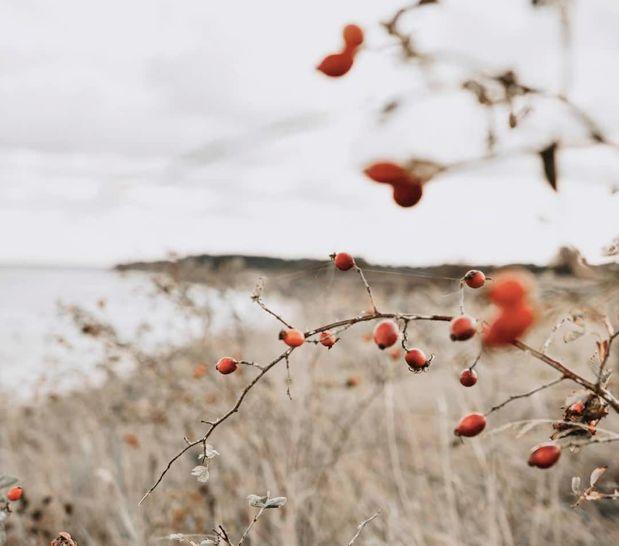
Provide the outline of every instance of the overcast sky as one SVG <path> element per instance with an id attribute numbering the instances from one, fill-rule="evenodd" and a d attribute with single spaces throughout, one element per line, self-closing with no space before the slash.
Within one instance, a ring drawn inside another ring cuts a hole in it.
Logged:
<path id="1" fill-rule="evenodd" d="M 619 234 L 619 194 L 609 190 L 619 183 L 619 156 L 607 150 L 562 153 L 560 193 L 555 195 L 545 183 L 536 157 L 523 158 L 451 175 L 430 184 L 418 208 L 397 209 L 384 186 L 366 181 L 359 173 L 367 162 L 380 157 L 406 158 L 416 155 L 442 160 L 471 157 L 483 151 L 484 117 L 469 94 L 425 91 L 419 71 L 403 65 L 378 24 L 405 0 L 277 0 L 217 2 L 213 0 L 1 0 L 0 5 L 0 262 L 109 265 L 119 261 L 157 258 L 169 253 L 238 253 L 323 257 L 335 249 L 346 249 L 381 263 L 420 264 L 460 260 L 471 262 L 549 261 L 560 244 L 576 244 L 592 262 L 601 260 L 601 248 Z M 461 51 L 496 69 L 515 68 L 528 84 L 560 89 L 559 24 L 554 8 L 531 9 L 529 0 L 454 0 L 420 10 L 404 21 L 423 50 Z M 616 96 L 619 67 L 619 3 L 612 0 L 577 0 L 574 4 L 573 76 L 570 93 L 576 103 L 587 109 L 614 139 L 619 141 L 619 113 Z M 339 46 L 341 25 L 356 20 L 368 30 L 368 45 L 348 77 L 335 81 L 320 76 L 314 68 L 322 56 Z M 561 133 L 576 142 L 583 135 L 569 125 L 565 111 L 552 108 L 530 115 L 510 141 L 545 144 Z M 395 97 L 407 99 L 390 121 L 381 122 L 380 107 Z"/>

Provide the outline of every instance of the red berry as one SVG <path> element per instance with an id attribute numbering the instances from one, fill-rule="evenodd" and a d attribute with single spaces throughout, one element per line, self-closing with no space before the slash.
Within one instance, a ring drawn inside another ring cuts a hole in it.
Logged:
<path id="1" fill-rule="evenodd" d="M 475 335 L 476 331 L 476 321 L 472 318 L 466 315 L 462 315 L 453 318 L 450 323 L 450 338 L 454 341 L 464 341 L 469 339 Z"/>
<path id="2" fill-rule="evenodd" d="M 466 368 L 461 372 L 459 380 L 462 385 L 466 387 L 471 387 L 477 383 L 478 376 L 476 372 L 470 368 Z"/>
<path id="3" fill-rule="evenodd" d="M 480 413 L 472 413 L 463 417 L 458 424 L 454 432 L 458 436 L 472 437 L 477 435 L 483 431 L 486 425 L 486 419 L 484 415 Z"/>
<path id="4" fill-rule="evenodd" d="M 547 442 L 534 447 L 529 457 L 528 462 L 529 466 L 534 466 L 541 469 L 545 469 L 554 465 L 559 459 L 561 454 L 561 450 L 560 446 L 552 442 Z"/>
<path id="5" fill-rule="evenodd" d="M 305 337 L 303 333 L 299 330 L 293 328 L 289 329 L 280 331 L 279 339 L 283 341 L 290 347 L 297 347 L 302 345 L 305 341 Z"/>
<path id="6" fill-rule="evenodd" d="M 378 162 L 368 166 L 363 172 L 371 179 L 379 183 L 396 184 L 401 184 L 407 182 L 409 179 L 409 174 L 404 168 L 397 164 L 392 162 Z"/>
<path id="7" fill-rule="evenodd" d="M 326 56 L 317 67 L 319 71 L 330 77 L 340 77 L 346 74 L 351 68 L 353 64 L 353 53 L 349 50 L 344 50 L 343 52 Z"/>
<path id="8" fill-rule="evenodd" d="M 485 345 L 490 346 L 497 346 L 510 344 L 527 331 L 530 326 L 534 323 L 535 318 L 535 314 L 532 308 L 526 304 L 522 304 L 517 306 L 504 308 L 501 312 L 490 324 L 489 328 L 485 331 L 483 340 Z"/>
<path id="9" fill-rule="evenodd" d="M 7 493 L 7 498 L 8 500 L 13 502 L 17 501 L 21 498 L 23 494 L 23 490 L 22 487 L 16 486 L 15 486 L 9 489 Z"/>
<path id="10" fill-rule="evenodd" d="M 585 408 L 585 404 L 581 401 L 577 401 L 570 405 L 568 409 L 569 409 L 569 412 L 575 415 L 579 415 L 583 413 Z"/>
<path id="11" fill-rule="evenodd" d="M 408 183 L 393 184 L 393 197 L 395 202 L 402 207 L 411 207 L 415 205 L 420 201 L 423 192 L 422 185 L 415 181 L 411 181 Z"/>
<path id="12" fill-rule="evenodd" d="M 384 320 L 377 324 L 374 330 L 373 335 L 374 341 L 381 350 L 391 346 L 397 342 L 399 335 L 399 331 L 397 325 L 392 320 Z"/>
<path id="13" fill-rule="evenodd" d="M 236 371 L 238 362 L 234 358 L 230 357 L 224 357 L 219 360 L 216 365 L 216 369 L 222 374 L 228 374 L 232 373 Z"/>
<path id="14" fill-rule="evenodd" d="M 358 25 L 354 24 L 349 24 L 344 27 L 343 31 L 343 35 L 344 41 L 347 47 L 351 47 L 355 48 L 359 46 L 363 43 L 364 39 L 364 34 L 362 29 Z"/>
<path id="15" fill-rule="evenodd" d="M 531 287 L 531 283 L 524 275 L 512 272 L 506 272 L 497 276 L 489 289 L 489 296 L 492 302 L 501 307 L 509 307 L 521 304 L 524 299 L 527 295 Z"/>
<path id="16" fill-rule="evenodd" d="M 345 252 L 335 253 L 334 259 L 334 263 L 337 268 L 342 271 L 347 271 L 355 266 L 355 261 L 352 255 Z"/>
<path id="17" fill-rule="evenodd" d="M 405 360 L 411 369 L 416 370 L 423 370 L 429 366 L 429 361 L 424 352 L 418 348 L 414 348 L 406 352 L 405 356 Z"/>
<path id="18" fill-rule="evenodd" d="M 474 288 L 478 288 L 482 287 L 485 283 L 486 278 L 484 272 L 477 270 L 470 270 L 464 275 L 463 280 L 469 287 Z"/>
<path id="19" fill-rule="evenodd" d="M 319 338 L 319 342 L 324 346 L 328 348 L 331 348 L 336 342 L 336 336 L 329 331 L 327 330 L 322 332 L 321 331 Z"/>

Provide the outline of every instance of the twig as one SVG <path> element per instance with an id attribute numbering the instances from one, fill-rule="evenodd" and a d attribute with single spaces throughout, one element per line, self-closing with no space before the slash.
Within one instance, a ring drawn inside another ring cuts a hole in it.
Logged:
<path id="1" fill-rule="evenodd" d="M 238 543 L 238 546 L 242 546 L 246 539 L 249 533 L 254 526 L 258 520 L 263 514 L 267 506 L 262 506 L 256 514 L 248 526 L 244 531 Z M 267 493 L 267 498 L 269 497 L 269 493 Z"/>
<path id="2" fill-rule="evenodd" d="M 362 269 L 356 263 L 354 266 L 362 281 L 367 292 L 372 306 L 372 310 L 375 315 L 378 311 L 372 292 L 371 288 L 366 278 Z"/>
<path id="3" fill-rule="evenodd" d="M 356 533 L 346 545 L 349 546 L 353 545 L 356 540 L 360 535 L 364 528 L 371 522 L 379 516 L 380 512 L 379 510 L 372 515 L 368 518 L 363 521 L 358 525 Z"/>
<path id="4" fill-rule="evenodd" d="M 561 382 L 567 378 L 562 376 L 561 377 L 525 393 L 510 396 L 507 400 L 491 408 L 486 414 L 486 416 L 502 408 L 513 401 L 531 396 L 541 391 L 551 387 Z"/>
<path id="5" fill-rule="evenodd" d="M 262 300 L 259 296 L 254 296 L 256 297 L 252 297 L 253 301 L 257 303 L 263 310 L 275 318 L 284 325 L 288 328 L 293 328 L 293 326 L 286 321 L 279 315 L 266 306 Z"/>
<path id="6" fill-rule="evenodd" d="M 608 403 L 615 411 L 619 413 L 619 401 L 608 391 L 600 385 L 597 385 L 585 379 L 561 363 L 527 345 L 519 340 L 515 340 L 512 344 L 521 350 L 526 352 L 560 372 L 566 378 L 580 385 L 591 392 L 597 395 Z"/>
<path id="7" fill-rule="evenodd" d="M 221 417 L 214 422 L 208 421 L 204 422 L 210 426 L 205 434 L 199 439 L 187 445 L 170 460 L 155 482 L 138 503 L 140 505 L 156 488 L 161 482 L 174 463 L 185 453 L 194 446 L 205 443 L 215 429 L 239 411 L 241 405 L 249 392 L 260 380 L 265 375 L 282 360 L 288 357 L 294 350 L 294 348 L 290 348 L 277 357 L 261 370 L 259 374 L 247 385 L 238 398 L 234 406 Z"/>
<path id="8" fill-rule="evenodd" d="M 274 367 L 283 360 L 287 361 L 295 348 L 289 348 L 264 367 L 259 367 L 260 371 L 241 393 L 233 407 L 217 420 L 213 421 L 202 421 L 210 427 L 200 439 L 189 443 L 170 460 L 156 481 L 140 500 L 139 505 L 155 490 L 175 462 L 192 447 L 202 444 L 204 445 L 215 429 L 237 412 L 251 389 Z M 560 372 L 562 376 L 561 380 L 568 379 L 578 384 L 606 401 L 619 414 L 619 401 L 603 386 L 592 383 L 557 361 L 516 339 L 512 344 L 517 348 L 529 354 Z M 305 339 L 324 331 L 342 327 L 350 327 L 355 324 L 385 318 L 408 321 L 421 320 L 448 322 L 452 320 L 452 316 L 442 315 L 425 315 L 377 312 L 370 314 L 358 316 L 324 325 L 305 332 Z M 548 386 L 543 386 L 529 393 L 524 394 L 528 396 Z M 518 394 L 517 398 L 525 397 Z M 617 334 L 613 334 L 611 341 Z M 489 413 L 497 410 L 491 409 Z"/>

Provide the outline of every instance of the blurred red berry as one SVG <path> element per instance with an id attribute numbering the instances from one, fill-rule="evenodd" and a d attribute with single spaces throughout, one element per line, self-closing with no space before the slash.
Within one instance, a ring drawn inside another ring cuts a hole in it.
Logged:
<path id="1" fill-rule="evenodd" d="M 459 380 L 462 385 L 466 387 L 470 387 L 474 386 L 477 382 L 478 377 L 476 372 L 469 368 L 467 368 L 462 371 L 460 375 Z"/>
<path id="2" fill-rule="evenodd" d="M 373 335 L 374 341 L 381 350 L 391 346 L 397 342 L 399 335 L 399 331 L 396 323 L 390 320 L 384 320 L 377 324 L 374 330 Z"/>
<path id="3" fill-rule="evenodd" d="M 232 373 L 236 371 L 238 362 L 234 358 L 228 357 L 224 357 L 219 360 L 216 365 L 216 369 L 222 374 L 228 374 Z"/>
<path id="4" fill-rule="evenodd" d="M 329 331 L 327 330 L 322 332 L 321 331 L 319 338 L 319 342 L 324 346 L 328 348 L 331 348 L 336 342 L 336 336 Z"/>
<path id="5" fill-rule="evenodd" d="M 400 206 L 405 208 L 415 206 L 420 200 L 423 193 L 423 189 L 421 184 L 415 181 L 408 183 L 394 184 L 393 189 L 393 199 Z"/>
<path id="6" fill-rule="evenodd" d="M 379 162 L 369 165 L 363 172 L 371 179 L 376 182 L 390 184 L 399 184 L 407 182 L 409 179 L 409 174 L 404 168 L 397 164 L 392 162 Z"/>
<path id="7" fill-rule="evenodd" d="M 476 331 L 476 321 L 472 318 L 466 315 L 460 315 L 452 319 L 450 323 L 450 338 L 454 341 L 464 341 L 469 339 L 475 335 Z"/>
<path id="8" fill-rule="evenodd" d="M 23 491 L 22 487 L 16 486 L 14 486 L 9 489 L 7 493 L 7 499 L 12 502 L 18 501 L 22 497 L 23 493 Z"/>
<path id="9" fill-rule="evenodd" d="M 349 50 L 344 50 L 343 52 L 326 56 L 317 67 L 318 70 L 329 77 L 340 77 L 346 74 L 351 68 L 353 64 L 353 53 Z"/>
<path id="10" fill-rule="evenodd" d="M 484 415 L 480 413 L 472 413 L 463 417 L 458 424 L 454 432 L 458 436 L 472 437 L 477 435 L 483 431 L 486 425 L 486 419 Z"/>
<path id="11" fill-rule="evenodd" d="M 469 270 L 465 275 L 462 280 L 470 287 L 476 289 L 481 287 L 485 284 L 486 278 L 485 274 L 481 271 L 477 270 Z"/>
<path id="12" fill-rule="evenodd" d="M 484 344 L 488 346 L 497 346 L 510 344 L 525 333 L 531 327 L 535 320 L 535 313 L 529 305 L 523 304 L 516 306 L 504 308 L 499 314 L 490 324 L 483 337 Z"/>
<path id="13" fill-rule="evenodd" d="M 299 329 L 289 328 L 291 329 L 281 330 L 278 338 L 290 347 L 297 347 L 302 345 L 305 341 L 305 337 L 303 333 Z"/>
<path id="14" fill-rule="evenodd" d="M 561 450 L 560 446 L 552 442 L 548 442 L 539 445 L 533 448 L 529 457 L 528 462 L 529 466 L 534 466 L 541 469 L 545 469 L 554 465 L 559 459 L 561 454 Z"/>
<path id="15" fill-rule="evenodd" d="M 521 304 L 531 288 L 530 280 L 523 274 L 514 272 L 505 272 L 498 275 L 494 280 L 489 289 L 489 296 L 492 302 L 501 307 L 511 307 Z"/>
<path id="16" fill-rule="evenodd" d="M 354 24 L 349 24 L 344 27 L 343 31 L 343 35 L 344 41 L 346 46 L 354 48 L 359 47 L 363 43 L 364 39 L 364 34 L 362 29 L 358 25 Z"/>
<path id="17" fill-rule="evenodd" d="M 342 271 L 347 271 L 355 266 L 355 261 L 352 255 L 345 252 L 335 253 L 334 259 L 334 263 L 337 268 Z"/>
<path id="18" fill-rule="evenodd" d="M 578 401 L 576 402 L 575 402 L 569 406 L 569 412 L 573 414 L 578 415 L 582 414 L 584 412 L 585 406 L 583 402 L 582 401 Z"/>

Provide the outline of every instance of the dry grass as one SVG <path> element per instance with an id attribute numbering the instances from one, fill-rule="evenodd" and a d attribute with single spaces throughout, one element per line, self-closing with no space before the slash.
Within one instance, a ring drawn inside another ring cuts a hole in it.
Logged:
<path id="1" fill-rule="evenodd" d="M 380 352 L 362 337 L 371 330 L 370 324 L 353 327 L 331 351 L 312 345 L 295 352 L 291 364 L 293 401 L 286 396 L 284 364 L 252 392 L 241 412 L 213 435 L 212 442 L 222 455 L 211 464 L 211 481 L 202 487 L 190 475 L 198 450 L 175 465 L 160 487 L 139 508 L 137 502 L 167 461 L 183 445 L 183 436 L 193 439 L 203 432 L 199 419 L 216 417 L 229 407 L 255 370 L 249 369 L 227 377 L 215 373 L 211 364 L 225 353 L 265 362 L 281 351 L 277 323 L 265 314 L 258 323 L 233 323 L 216 331 L 209 325 L 218 309 L 199 309 L 207 335 L 186 346 L 145 355 L 130 346 L 121 349 L 107 338 L 107 380 L 102 387 L 83 387 L 68 394 L 42 397 L 19 409 L 3 401 L 0 461 L 3 472 L 20 476 L 27 492 L 25 505 L 9 519 L 8 545 L 45 545 L 60 530 L 68 530 L 83 546 L 169 544 L 160 538 L 174 532 L 203 533 L 222 522 L 237 537 L 253 515 L 245 499 L 248 494 L 266 492 L 289 497 L 287 507 L 264 515 L 248 545 L 329 546 L 348 543 L 358 523 L 380 508 L 382 514 L 364 529 L 356 544 L 417 546 L 604 545 L 619 544 L 619 505 L 607 502 L 571 509 L 570 479 L 574 475 L 586 476 L 597 463 L 611 464 L 603 485 L 610 486 L 619 474 L 616 444 L 591 446 L 577 454 L 565 453 L 557 467 L 545 472 L 526 466 L 528 448 L 549 435 L 549 423 L 532 429 L 519 438 L 514 428 L 498 429 L 505 423 L 538 418 L 559 419 L 562 400 L 573 388 L 567 384 L 513 403 L 490 417 L 489 428 L 480 438 L 454 443 L 453 426 L 466 410 L 486 411 L 497 402 L 555 377 L 554 372 L 518 351 L 507 351 L 481 361 L 479 384 L 467 390 L 457 382 L 457 372 L 476 355 L 476 342 L 454 344 L 448 340 L 446 324 L 413 324 L 410 329 L 411 341 L 437 355 L 428 373 L 410 374 L 401 360 Z M 264 297 L 286 313 L 296 326 L 311 327 L 330 319 L 351 317 L 367 305 L 359 280 L 339 275 L 334 281 L 322 270 L 309 276 L 274 279 Z M 616 294 L 606 286 L 549 276 L 540 279 L 544 319 L 528 340 L 537 347 L 562 313 L 586 303 L 617 314 Z M 370 274 L 382 309 L 416 312 L 453 312 L 458 302 L 452 285 Z M 550 352 L 586 373 L 595 340 L 590 333 L 567 345 L 559 341 Z M 114 354 L 130 354 L 136 366 L 128 373 L 114 373 Z M 486 305 L 482 294 L 469 295 L 469 309 L 481 314 Z M 209 363 L 205 377 L 193 378 L 197 363 Z M 225 276 L 248 291 L 246 276 Z M 619 420 L 611 415 L 603 426 L 619 431 Z M 183 293 L 173 283 L 169 297 Z M 609 365 L 617 366 L 616 350 Z M 187 311 L 189 302 L 178 298 Z"/>

